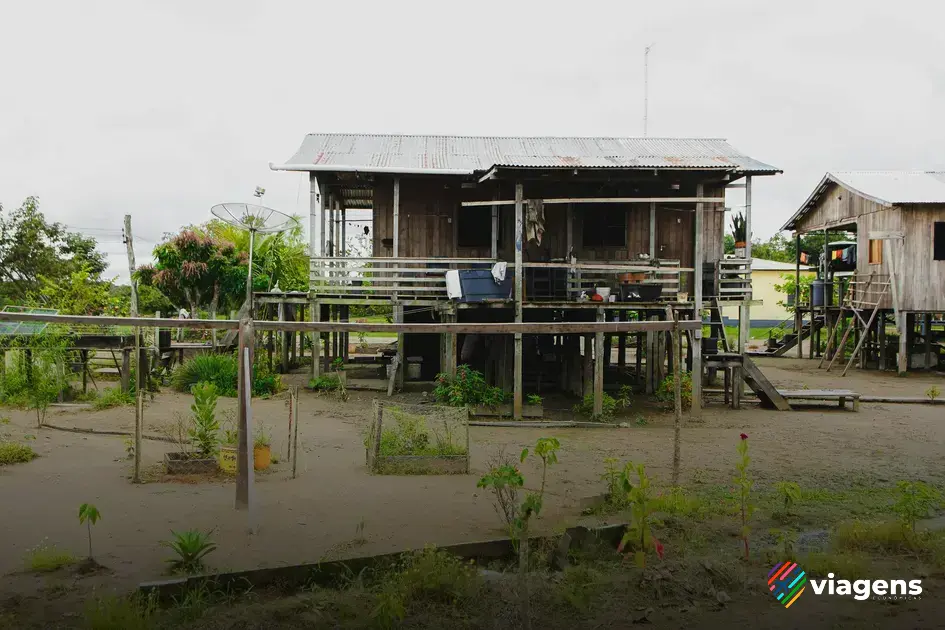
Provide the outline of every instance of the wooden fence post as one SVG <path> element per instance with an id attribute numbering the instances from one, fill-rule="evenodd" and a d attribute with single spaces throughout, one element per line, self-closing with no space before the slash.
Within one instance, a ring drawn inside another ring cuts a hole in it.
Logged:
<path id="1" fill-rule="evenodd" d="M 253 321 L 247 318 L 240 322 L 238 345 L 239 366 L 238 371 L 238 449 L 236 495 L 236 509 L 252 511 L 253 458 L 252 439 L 251 397 L 254 335 Z M 252 513 L 250 517 L 252 523 Z"/>

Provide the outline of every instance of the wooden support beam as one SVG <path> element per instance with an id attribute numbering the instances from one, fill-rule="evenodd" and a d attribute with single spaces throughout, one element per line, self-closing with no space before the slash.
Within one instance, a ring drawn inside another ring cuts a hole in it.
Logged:
<path id="1" fill-rule="evenodd" d="M 932 339 L 931 335 L 932 327 L 932 314 L 927 312 L 924 316 L 924 333 L 923 337 L 924 343 L 924 357 L 925 355 L 924 369 L 928 371 L 932 369 L 931 365 L 932 349 Z"/>
<path id="2" fill-rule="evenodd" d="M 692 387 L 692 400 L 690 412 L 692 417 L 697 418 L 701 417 L 703 373 L 701 352 L 703 296 L 703 263 L 705 255 L 703 233 L 703 203 L 699 201 L 696 205 L 694 220 L 694 319 L 699 327 L 694 331 L 693 354 L 693 371 L 691 375 Z M 704 185 L 700 182 L 697 186 L 697 197 L 702 198 Z"/>
<path id="3" fill-rule="evenodd" d="M 491 205 L 491 256 L 494 260 L 498 258 L 498 245 L 499 223 L 499 205 Z M 498 198 L 498 191 L 494 191 L 493 196 L 494 201 Z"/>
<path id="4" fill-rule="evenodd" d="M 649 218 L 649 248 L 648 252 L 651 259 L 656 259 L 656 201 L 650 201 Z"/>
<path id="5" fill-rule="evenodd" d="M 299 332 L 324 332 L 334 331 L 436 334 L 447 332 L 463 334 L 471 333 L 486 334 L 566 334 L 581 333 L 590 334 L 601 332 L 614 334 L 625 332 L 672 331 L 672 323 L 664 321 L 592 322 L 538 322 L 504 323 L 409 323 L 404 324 L 343 322 L 281 322 L 257 320 L 253 322 L 255 330 L 287 330 Z M 147 328 L 159 328 L 165 326 L 161 320 L 150 318 L 129 318 L 123 317 L 56 315 L 0 312 L 0 321 L 45 322 L 70 325 L 123 326 Z M 197 329 L 238 329 L 241 322 L 232 320 L 188 320 L 174 320 L 174 327 Z M 686 320 L 679 323 L 682 330 L 699 330 L 700 322 Z"/>
<path id="6" fill-rule="evenodd" d="M 601 332 L 595 333 L 594 364 L 594 404 L 593 406 L 595 418 L 599 418 L 603 410 L 603 392 L 604 368 L 606 364 L 604 344 L 604 334 Z M 598 322 L 604 322 L 605 311 L 602 309 L 598 309 L 596 316 Z"/>
<path id="7" fill-rule="evenodd" d="M 280 344 L 280 362 L 279 371 L 282 375 L 288 373 L 288 367 L 289 349 L 288 344 L 289 332 L 284 330 L 278 333 L 278 340 Z M 278 321 L 282 323 L 286 321 L 285 305 L 279 302 L 278 307 Z"/>
<path id="8" fill-rule="evenodd" d="M 523 324 L 523 311 L 522 307 L 523 295 L 523 249 L 524 217 L 523 186 L 521 182 L 516 182 L 515 189 L 515 260 L 514 294 L 515 300 L 515 324 Z M 516 332 L 514 339 L 514 360 L 513 415 L 513 419 L 518 420 L 522 419 L 523 403 L 523 348 L 522 333 Z"/>
<path id="9" fill-rule="evenodd" d="M 752 211 L 752 179 L 751 175 L 747 175 L 745 179 L 745 205 L 744 212 L 746 236 L 745 243 L 745 257 L 748 262 L 749 274 L 752 256 L 752 233 L 751 229 Z M 750 338 L 750 303 L 746 303 L 739 306 L 739 344 L 738 353 L 744 355 L 746 346 Z"/>
<path id="10" fill-rule="evenodd" d="M 672 203 L 685 204 L 700 203 L 725 204 L 725 197 L 704 197 L 698 195 L 694 197 L 637 197 L 581 198 L 558 198 L 540 199 L 546 205 L 557 204 L 612 203 L 632 204 L 637 203 L 645 204 L 660 203 Z M 461 207 L 477 207 L 497 205 L 516 205 L 516 200 L 493 200 L 489 201 L 467 201 L 461 202 Z"/>
<path id="11" fill-rule="evenodd" d="M 800 259 L 801 251 L 800 252 L 801 239 L 799 231 L 795 236 L 795 252 L 796 256 L 795 267 L 795 300 L 794 305 L 795 311 L 794 315 L 796 340 L 797 344 L 797 358 L 803 358 L 802 349 L 801 329 L 802 325 L 802 314 L 800 298 Z"/>

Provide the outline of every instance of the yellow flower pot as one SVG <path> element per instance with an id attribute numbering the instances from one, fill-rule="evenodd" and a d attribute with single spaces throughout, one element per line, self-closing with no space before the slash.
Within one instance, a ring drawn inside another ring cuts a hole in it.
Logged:
<path id="1" fill-rule="evenodd" d="M 220 469 L 225 473 L 235 475 L 237 472 L 237 465 L 238 451 L 236 447 L 222 446 L 218 455 L 218 461 Z"/>
<path id="2" fill-rule="evenodd" d="M 254 459 L 254 470 L 266 470 L 271 464 L 271 447 L 267 445 L 265 446 L 255 446 L 253 451 Z"/>

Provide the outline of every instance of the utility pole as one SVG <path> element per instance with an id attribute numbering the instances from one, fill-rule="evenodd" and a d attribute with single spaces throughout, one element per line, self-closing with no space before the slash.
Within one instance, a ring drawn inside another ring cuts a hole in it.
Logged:
<path id="1" fill-rule="evenodd" d="M 143 412 L 143 395 L 144 385 L 148 381 L 142 370 L 140 339 L 140 328 L 134 327 L 134 334 L 136 378 L 134 452 L 134 460 L 133 483 L 140 483 Z M 131 215 L 124 215 L 123 239 L 126 246 L 129 268 L 129 282 L 131 290 L 130 301 L 130 317 L 138 317 L 137 292 L 136 282 L 134 278 L 135 268 L 135 260 L 133 246 L 133 236 L 131 226 Z"/>
<path id="2" fill-rule="evenodd" d="M 644 52 L 644 105 L 643 128 L 643 136 L 647 138 L 648 128 L 648 57 L 651 50 L 655 44 L 646 45 Z"/>

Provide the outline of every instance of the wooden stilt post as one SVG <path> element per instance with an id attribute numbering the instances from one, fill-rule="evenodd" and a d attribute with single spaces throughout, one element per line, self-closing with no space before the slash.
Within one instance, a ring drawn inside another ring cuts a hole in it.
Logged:
<path id="1" fill-rule="evenodd" d="M 752 254 L 752 234 L 751 230 L 752 222 L 752 175 L 747 175 L 745 179 L 745 204 L 744 213 L 746 235 L 745 244 L 745 256 L 750 277 Z M 750 336 L 750 304 L 751 294 L 749 285 L 749 292 L 743 297 L 748 300 L 739 306 L 739 344 L 738 353 L 744 355 Z"/>
<path id="2" fill-rule="evenodd" d="M 289 335 L 288 331 L 283 330 L 278 332 L 277 337 L 280 343 L 280 365 L 279 372 L 283 374 L 288 373 L 289 348 L 288 343 L 289 339 Z M 278 322 L 286 322 L 286 306 L 283 302 L 279 302 L 277 306 Z"/>
<path id="3" fill-rule="evenodd" d="M 886 354 L 886 322 L 885 311 L 882 311 L 879 315 L 877 323 L 877 335 L 878 357 L 878 366 L 879 370 L 883 371 L 887 369 Z"/>
<path id="4" fill-rule="evenodd" d="M 599 418 L 603 410 L 603 393 L 604 367 L 606 363 L 604 355 L 604 335 L 601 331 L 594 335 L 595 342 L 594 355 L 594 402 L 593 406 L 595 418 Z M 605 310 L 599 307 L 597 310 L 596 318 L 598 322 L 604 322 Z"/>
<path id="5" fill-rule="evenodd" d="M 292 466 L 292 477 L 294 480 L 297 476 L 298 448 L 299 416 L 299 386 L 293 387 L 293 428 L 291 438 Z"/>
<path id="6" fill-rule="evenodd" d="M 927 312 L 924 316 L 924 332 L 923 336 L 924 342 L 924 368 L 928 371 L 932 369 L 931 363 L 932 351 L 932 339 L 931 335 L 932 325 L 932 314 Z"/>
<path id="7" fill-rule="evenodd" d="M 797 358 L 803 358 L 801 336 L 802 318 L 800 284 L 800 269 L 801 241 L 800 232 L 795 233 L 795 252 L 796 256 L 795 267 L 795 293 L 794 310 L 795 329 L 797 348 Z"/>
<path id="8" fill-rule="evenodd" d="M 523 194 L 523 186 L 521 182 L 515 182 L 515 264 L 514 289 L 515 305 L 515 323 L 523 323 L 523 285 L 524 281 L 523 258 L 524 209 Z M 513 415 L 514 419 L 518 420 L 522 419 L 523 403 L 523 342 L 521 333 L 514 333 L 514 360 Z"/>
<path id="9" fill-rule="evenodd" d="M 696 202 L 694 221 L 694 319 L 701 324 L 703 305 L 703 263 L 704 259 L 703 218 L 703 202 Z M 701 349 L 702 331 L 701 326 L 694 331 L 693 352 L 693 368 L 691 376 L 692 388 L 691 416 L 695 418 L 701 417 L 702 405 L 702 389 L 703 375 Z M 697 197 L 701 198 L 703 194 L 703 183 L 698 183 L 697 188 Z"/>
<path id="10" fill-rule="evenodd" d="M 674 325 L 672 333 L 672 345 L 674 358 L 673 363 L 674 391 L 674 440 L 672 482 L 672 487 L 679 487 L 681 460 L 681 419 L 682 413 L 681 390 L 681 359 L 682 353 L 681 338 L 678 325 L 678 316 L 673 312 L 673 319 Z"/>

